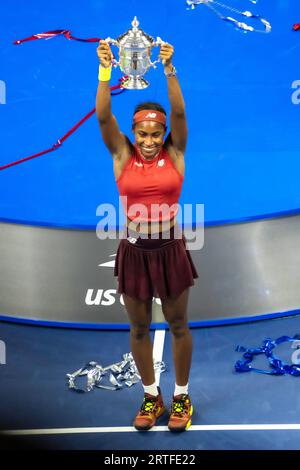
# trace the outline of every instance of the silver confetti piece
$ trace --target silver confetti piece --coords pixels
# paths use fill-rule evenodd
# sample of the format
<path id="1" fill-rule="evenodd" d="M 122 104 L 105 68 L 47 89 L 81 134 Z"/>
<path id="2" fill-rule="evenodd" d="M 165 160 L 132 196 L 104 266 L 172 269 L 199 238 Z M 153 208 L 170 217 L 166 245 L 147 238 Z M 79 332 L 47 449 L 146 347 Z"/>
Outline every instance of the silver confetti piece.
<path id="1" fill-rule="evenodd" d="M 196 6 L 202 4 L 209 8 L 210 10 L 222 20 L 226 21 L 230 23 L 240 30 L 244 32 L 250 32 L 267 33 L 271 32 L 272 28 L 270 22 L 258 14 L 254 14 L 248 10 L 244 11 L 241 11 L 229 5 L 220 2 L 216 0 L 186 0 L 186 4 L 188 5 L 189 9 L 194 10 Z M 249 25 L 230 16 L 226 16 L 221 13 L 222 9 L 228 10 L 238 15 L 243 16 L 249 19 L 260 21 L 263 25 L 265 29 L 257 29 Z M 258 2 L 255 0 L 248 0 L 255 5 Z"/>
<path id="2" fill-rule="evenodd" d="M 109 390 L 118 390 L 124 388 L 124 385 L 130 387 L 140 381 L 141 379 L 139 374 L 131 352 L 123 355 L 123 360 L 119 362 L 104 367 L 100 364 L 94 361 L 90 361 L 83 367 L 75 371 L 76 372 L 66 374 L 69 388 L 80 393 L 85 393 L 94 389 L 94 387 Z M 155 372 L 165 372 L 166 366 L 164 362 L 155 360 L 153 362 Z M 81 387 L 75 383 L 79 377 L 83 377 L 86 376 L 86 387 Z"/>

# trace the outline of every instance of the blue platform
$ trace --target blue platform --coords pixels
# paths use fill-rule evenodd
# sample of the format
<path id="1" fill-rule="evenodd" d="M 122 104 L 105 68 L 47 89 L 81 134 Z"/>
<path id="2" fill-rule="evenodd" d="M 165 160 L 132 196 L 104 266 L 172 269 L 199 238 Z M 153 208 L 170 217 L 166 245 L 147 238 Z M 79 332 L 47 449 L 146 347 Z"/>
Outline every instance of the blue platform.
<path id="1" fill-rule="evenodd" d="M 0 166 L 50 147 L 94 107 L 97 83 L 98 59 L 96 53 L 97 43 L 70 41 L 62 37 L 27 42 L 22 45 L 13 45 L 14 40 L 55 29 L 70 29 L 73 35 L 79 38 L 117 36 L 131 27 L 132 18 L 137 15 L 142 29 L 155 37 L 159 36 L 175 46 L 174 60 L 185 99 L 188 120 L 189 138 L 186 156 L 186 174 L 181 203 L 205 203 L 205 219 L 207 224 L 244 220 L 289 211 L 297 211 L 300 207 L 299 177 L 300 163 L 299 118 L 300 106 L 292 103 L 292 95 L 297 98 L 297 90 L 291 86 L 300 77 L 299 66 L 300 32 L 292 31 L 292 24 L 300 20 L 298 0 L 261 0 L 255 5 L 245 0 L 229 0 L 224 2 L 242 10 L 249 10 L 262 14 L 273 26 L 270 34 L 249 33 L 245 34 L 220 19 L 204 5 L 188 11 L 184 0 L 175 2 L 171 0 L 146 2 L 135 0 L 129 2 L 113 1 L 61 2 L 54 0 L 46 6 L 41 2 L 30 0 L 15 7 L 8 3 L 1 5 L 0 78 L 6 84 L 6 104 L 0 105 Z M 96 207 L 104 201 L 118 205 L 118 195 L 113 175 L 111 158 L 102 141 L 95 114 L 56 151 L 0 172 L 0 220 L 55 226 L 92 228 L 97 224 Z M 146 74 L 152 85 L 145 91 L 127 91 L 113 98 L 112 106 L 122 131 L 133 139 L 130 129 L 133 109 L 138 102 L 151 99 L 160 102 L 169 110 L 166 81 L 160 63 L 158 68 Z M 120 70 L 114 70 L 111 84 L 117 84 L 121 75 Z M 154 58 L 160 49 L 154 48 Z"/>

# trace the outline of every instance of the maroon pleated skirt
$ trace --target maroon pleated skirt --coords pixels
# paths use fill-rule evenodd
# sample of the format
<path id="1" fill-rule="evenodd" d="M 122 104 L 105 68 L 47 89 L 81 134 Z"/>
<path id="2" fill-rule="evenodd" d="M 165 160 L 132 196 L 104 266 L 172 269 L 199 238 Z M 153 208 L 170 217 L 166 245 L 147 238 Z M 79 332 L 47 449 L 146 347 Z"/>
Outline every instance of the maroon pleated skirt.
<path id="1" fill-rule="evenodd" d="M 162 299 L 179 295 L 182 291 L 194 284 L 194 279 L 198 278 L 198 274 L 191 257 L 190 253 L 186 247 L 186 241 L 183 233 L 178 239 L 178 225 L 175 225 L 168 234 L 168 238 L 166 238 L 166 232 L 161 232 L 158 238 L 145 238 L 137 233 L 129 232 L 126 228 L 128 237 L 121 240 L 118 248 L 115 265 L 114 275 L 118 277 L 118 293 L 142 300 L 150 299 L 154 296 Z"/>

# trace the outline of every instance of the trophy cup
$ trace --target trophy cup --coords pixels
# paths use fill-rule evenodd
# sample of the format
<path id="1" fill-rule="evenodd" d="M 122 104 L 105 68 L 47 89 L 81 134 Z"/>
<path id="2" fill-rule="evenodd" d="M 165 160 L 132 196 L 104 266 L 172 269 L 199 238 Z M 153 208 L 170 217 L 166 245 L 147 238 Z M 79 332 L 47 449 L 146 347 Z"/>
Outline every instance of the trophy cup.
<path id="1" fill-rule="evenodd" d="M 114 60 L 113 58 L 112 63 L 114 67 L 119 66 L 121 70 L 127 76 L 122 83 L 122 87 L 128 89 L 144 89 L 148 87 L 150 83 L 142 76 L 152 67 L 157 68 L 155 64 L 161 61 L 159 57 L 155 62 L 151 62 L 151 51 L 153 47 L 160 45 L 164 42 L 158 36 L 155 42 L 153 37 L 147 34 L 142 30 L 138 28 L 139 22 L 136 16 L 132 22 L 132 29 L 121 35 L 115 40 L 109 37 L 105 39 L 105 41 L 119 48 L 119 61 Z"/>

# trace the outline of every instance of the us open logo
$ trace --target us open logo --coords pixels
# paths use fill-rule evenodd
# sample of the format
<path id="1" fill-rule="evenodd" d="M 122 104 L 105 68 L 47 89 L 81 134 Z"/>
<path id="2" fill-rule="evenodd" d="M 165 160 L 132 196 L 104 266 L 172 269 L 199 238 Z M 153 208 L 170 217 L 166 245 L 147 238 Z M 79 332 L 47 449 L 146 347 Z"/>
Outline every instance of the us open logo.
<path id="1" fill-rule="evenodd" d="M 0 80 L 0 104 L 6 104 L 6 86 L 4 81 Z"/>

